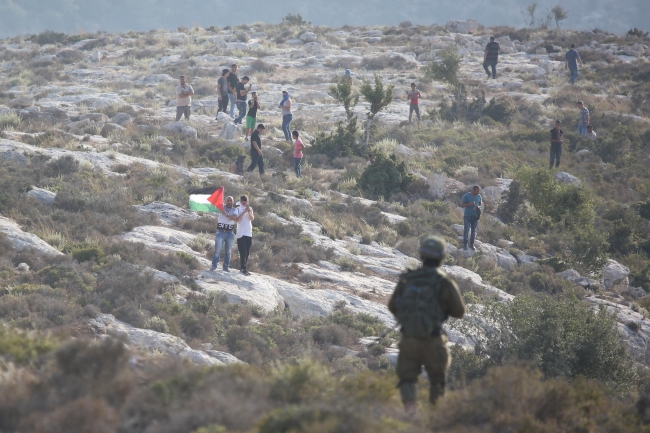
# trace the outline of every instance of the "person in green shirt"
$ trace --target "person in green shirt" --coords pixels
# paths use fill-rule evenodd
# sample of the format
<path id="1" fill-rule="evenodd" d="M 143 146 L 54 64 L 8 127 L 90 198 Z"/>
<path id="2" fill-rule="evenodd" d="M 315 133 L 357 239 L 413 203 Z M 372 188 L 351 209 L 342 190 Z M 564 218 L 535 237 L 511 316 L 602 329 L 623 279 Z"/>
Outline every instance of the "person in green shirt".
<path id="1" fill-rule="evenodd" d="M 469 236 L 469 247 L 471 250 L 475 250 L 474 244 L 476 235 L 476 231 L 478 223 L 478 215 L 477 210 L 482 207 L 482 198 L 480 194 L 480 187 L 476 184 L 470 192 L 466 193 L 463 197 L 460 205 L 464 210 L 464 222 L 463 245 L 463 249 L 468 249 L 468 234 Z"/>

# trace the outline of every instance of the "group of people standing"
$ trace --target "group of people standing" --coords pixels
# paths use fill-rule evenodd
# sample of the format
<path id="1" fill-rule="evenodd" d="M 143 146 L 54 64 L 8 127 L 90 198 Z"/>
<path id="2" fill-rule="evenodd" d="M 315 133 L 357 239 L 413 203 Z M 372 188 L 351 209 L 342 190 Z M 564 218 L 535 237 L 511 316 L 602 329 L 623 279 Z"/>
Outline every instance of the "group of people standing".
<path id="1" fill-rule="evenodd" d="M 248 196 L 242 195 L 238 203 L 234 204 L 234 198 L 231 196 L 226 197 L 226 202 L 224 206 L 224 212 L 219 214 L 217 222 L 217 230 L 215 238 L 215 247 L 212 260 L 211 272 L 216 272 L 220 258 L 221 251 L 225 248 L 222 268 L 224 272 L 230 272 L 231 249 L 235 239 L 235 223 L 237 244 L 240 258 L 240 273 L 247 276 L 251 274 L 247 269 L 248 261 L 252 244 L 253 228 L 251 223 L 255 220 L 253 209 L 248 203 Z"/>

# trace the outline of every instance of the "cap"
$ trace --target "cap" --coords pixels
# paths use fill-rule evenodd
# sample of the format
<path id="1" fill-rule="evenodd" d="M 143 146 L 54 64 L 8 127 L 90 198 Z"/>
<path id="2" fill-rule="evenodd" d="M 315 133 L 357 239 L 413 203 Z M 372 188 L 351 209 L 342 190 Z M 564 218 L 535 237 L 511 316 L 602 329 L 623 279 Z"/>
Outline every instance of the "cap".
<path id="1" fill-rule="evenodd" d="M 420 246 L 419 251 L 422 258 L 442 258 L 446 253 L 446 241 L 442 237 L 433 235 L 429 235 L 422 240 Z"/>

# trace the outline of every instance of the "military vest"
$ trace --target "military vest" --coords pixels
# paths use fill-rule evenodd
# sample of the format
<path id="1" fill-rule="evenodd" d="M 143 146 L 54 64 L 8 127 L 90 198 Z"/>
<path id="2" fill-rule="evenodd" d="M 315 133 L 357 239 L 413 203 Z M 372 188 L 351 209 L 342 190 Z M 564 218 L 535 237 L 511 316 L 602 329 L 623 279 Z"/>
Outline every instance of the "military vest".
<path id="1" fill-rule="evenodd" d="M 400 277 L 402 289 L 396 296 L 396 318 L 405 337 L 426 338 L 431 336 L 438 335 L 442 332 L 442 325 L 445 315 L 439 302 L 441 284 L 445 277 L 442 271 L 436 268 L 421 269 L 407 272 Z"/>

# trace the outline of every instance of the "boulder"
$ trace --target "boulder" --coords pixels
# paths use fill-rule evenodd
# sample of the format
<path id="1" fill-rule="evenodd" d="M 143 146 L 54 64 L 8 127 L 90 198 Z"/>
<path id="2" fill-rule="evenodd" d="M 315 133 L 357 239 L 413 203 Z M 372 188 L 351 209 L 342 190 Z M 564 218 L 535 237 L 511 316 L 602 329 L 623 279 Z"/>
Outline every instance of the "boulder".
<path id="1" fill-rule="evenodd" d="M 184 220 L 193 220 L 198 218 L 199 216 L 196 212 L 181 208 L 168 203 L 160 202 L 155 201 L 146 205 L 133 205 L 137 210 L 144 213 L 155 214 L 162 223 L 166 225 L 173 225 Z"/>
<path id="2" fill-rule="evenodd" d="M 152 74 L 148 76 L 143 80 L 145 84 L 150 84 L 154 85 L 156 84 L 174 81 L 173 77 L 167 74 Z"/>
<path id="3" fill-rule="evenodd" d="M 220 138 L 231 141 L 235 140 L 240 138 L 243 130 L 241 125 L 237 125 L 233 123 L 225 123 L 220 134 Z"/>
<path id="4" fill-rule="evenodd" d="M 190 126 L 179 121 L 164 125 L 163 128 L 170 133 L 183 136 L 184 137 L 193 138 L 197 138 L 197 130 Z"/>
<path id="5" fill-rule="evenodd" d="M 23 98 L 18 98 L 11 100 L 10 105 L 11 108 L 20 109 L 31 107 L 34 105 L 34 98 L 28 97 L 21 97 Z"/>
<path id="6" fill-rule="evenodd" d="M 129 114 L 121 112 L 120 112 L 110 119 L 111 122 L 122 126 L 126 126 L 132 123 L 132 118 Z"/>
<path id="7" fill-rule="evenodd" d="M 459 283 L 469 284 L 473 288 L 486 290 L 484 291 L 495 296 L 501 301 L 509 301 L 514 299 L 514 296 L 507 293 L 495 287 L 484 283 L 481 276 L 474 272 L 459 266 L 451 266 L 443 265 L 442 269 L 455 279 Z"/>
<path id="8" fill-rule="evenodd" d="M 501 250 L 496 253 L 497 259 L 497 265 L 504 269 L 511 269 L 517 266 L 518 262 L 516 258 L 510 254 L 507 250 Z"/>
<path id="9" fill-rule="evenodd" d="M 322 47 L 320 43 L 316 42 L 310 42 L 304 44 L 304 48 L 307 52 L 311 52 L 320 51 Z"/>
<path id="10" fill-rule="evenodd" d="M 317 38 L 315 34 L 311 32 L 306 32 L 299 36 L 299 38 L 300 40 L 305 43 L 313 42 L 317 40 Z"/>
<path id="11" fill-rule="evenodd" d="M 481 190 L 481 194 L 482 196 L 491 200 L 496 203 L 502 201 L 502 195 L 503 193 L 501 188 L 497 186 L 490 186 L 486 187 Z"/>
<path id="12" fill-rule="evenodd" d="M 629 286 L 629 274 L 630 272 L 628 268 L 613 260 L 609 259 L 603 271 L 604 277 L 604 283 L 605 287 L 609 290 L 613 290 L 619 288 L 621 289 Z"/>
<path id="13" fill-rule="evenodd" d="M 215 120 L 218 122 L 228 122 L 228 123 L 232 122 L 233 119 L 227 114 L 223 112 L 219 112 L 216 117 Z"/>
<path id="14" fill-rule="evenodd" d="M 446 184 L 446 180 L 445 176 L 436 173 L 432 173 L 429 177 L 426 182 L 429 187 L 429 190 L 433 198 L 442 199 L 445 197 L 446 187 L 445 189 Z"/>
<path id="15" fill-rule="evenodd" d="M 576 177 L 568 173 L 564 172 L 557 172 L 554 177 L 560 182 L 571 185 L 575 185 L 576 186 L 581 184 L 580 180 Z"/>
<path id="16" fill-rule="evenodd" d="M 53 205 L 56 197 L 55 193 L 47 190 L 35 187 L 31 187 L 33 188 L 27 192 L 27 195 L 33 198 L 46 205 L 51 206 Z"/>
<path id="17" fill-rule="evenodd" d="M 453 33 L 468 34 L 478 29 L 479 22 L 473 19 L 469 19 L 467 20 L 450 20 L 445 24 L 446 29 Z"/>
<path id="18" fill-rule="evenodd" d="M 92 54 L 91 59 L 92 61 L 97 62 L 101 61 L 102 57 L 103 59 L 103 54 L 101 51 L 97 51 Z"/>
<path id="19" fill-rule="evenodd" d="M 557 275 L 562 278 L 586 289 L 595 290 L 602 287 L 598 281 L 581 276 L 576 270 L 572 269 L 567 270 L 559 273 Z"/>
<path id="20" fill-rule="evenodd" d="M 540 55 L 544 55 L 547 54 L 547 49 L 543 47 L 538 47 L 540 48 L 536 48 L 535 53 L 536 54 Z"/>
<path id="21" fill-rule="evenodd" d="M 126 128 L 118 124 L 109 122 L 105 123 L 100 134 L 105 136 L 113 132 L 120 132 L 125 130 Z"/>
<path id="22" fill-rule="evenodd" d="M 26 166 L 29 161 L 27 157 L 20 153 L 15 151 L 5 151 L 0 153 L 0 161 L 5 162 L 17 164 L 21 166 Z"/>
<path id="23" fill-rule="evenodd" d="M 21 251 L 27 249 L 35 249 L 40 255 L 55 256 L 59 256 L 63 254 L 58 251 L 35 235 L 30 233 L 23 232 L 18 224 L 7 218 L 0 216 L 0 232 L 4 233 L 14 249 Z"/>
<path id="24" fill-rule="evenodd" d="M 123 38 L 120 36 L 114 36 L 112 39 L 112 43 L 115 45 L 122 45 L 123 41 Z"/>
<path id="25" fill-rule="evenodd" d="M 90 120 L 96 122 L 107 122 L 108 118 L 105 114 L 101 113 L 88 113 L 81 116 L 79 116 L 79 121 Z"/>

